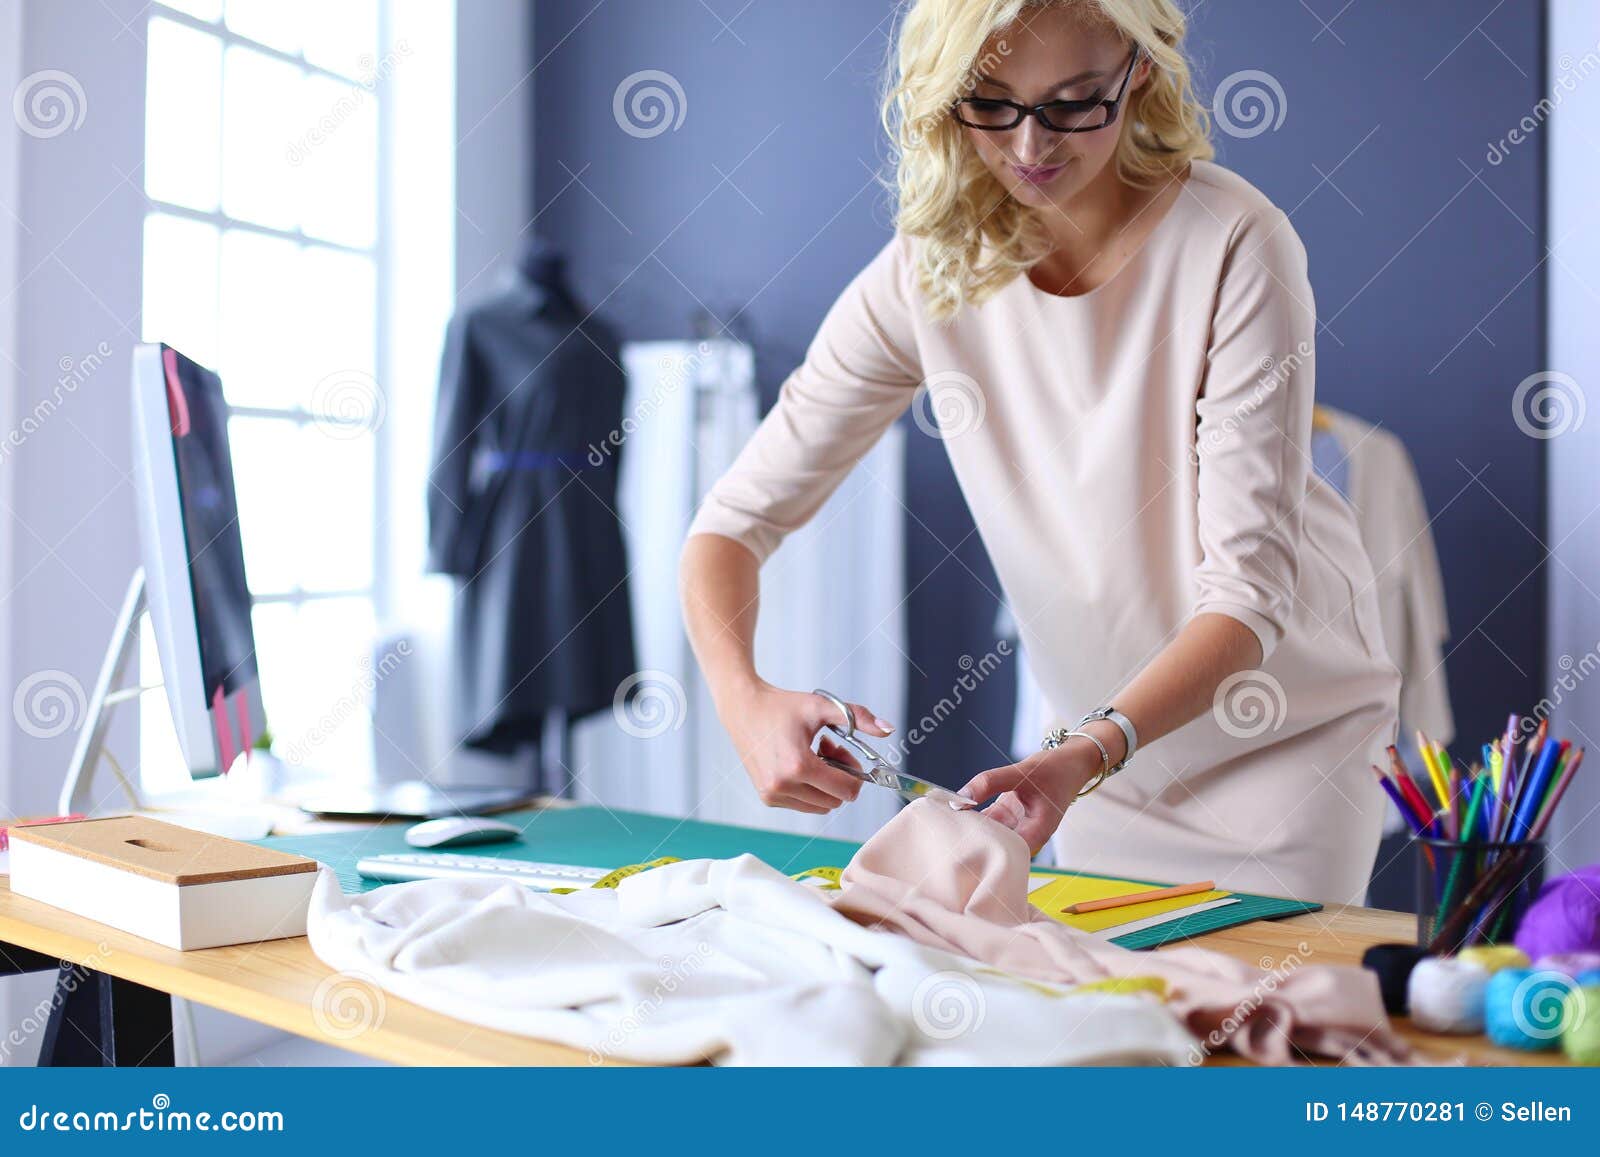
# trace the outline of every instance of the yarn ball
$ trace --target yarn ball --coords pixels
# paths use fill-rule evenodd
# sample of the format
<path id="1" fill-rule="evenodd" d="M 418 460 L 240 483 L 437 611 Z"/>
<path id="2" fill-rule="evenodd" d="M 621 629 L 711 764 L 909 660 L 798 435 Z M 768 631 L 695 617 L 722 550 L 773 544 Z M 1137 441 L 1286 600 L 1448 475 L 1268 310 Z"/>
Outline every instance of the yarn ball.
<path id="1" fill-rule="evenodd" d="M 1555 1048 L 1559 1043 L 1567 1017 L 1566 1000 L 1570 993 L 1579 991 L 1571 978 L 1559 972 L 1528 969 L 1504 969 L 1491 977 L 1484 998 L 1484 1017 L 1487 1034 L 1493 1042 L 1501 1046 L 1533 1051 Z"/>
<path id="2" fill-rule="evenodd" d="M 1511 944 L 1496 944 L 1475 946 L 1461 949 L 1456 955 L 1460 960 L 1478 965 L 1491 974 L 1506 968 L 1527 968 L 1530 963 L 1529 957 L 1520 949 Z"/>
<path id="3" fill-rule="evenodd" d="M 1386 943 L 1371 946 L 1362 956 L 1362 965 L 1377 976 L 1384 1006 L 1391 1015 L 1404 1015 L 1407 1009 L 1407 993 L 1410 977 L 1417 963 L 1429 956 L 1427 949 L 1414 944 Z"/>
<path id="4" fill-rule="evenodd" d="M 1565 1027 L 1561 1040 L 1562 1048 L 1567 1058 L 1580 1065 L 1600 1066 L 1600 975 L 1596 981 L 1576 988 L 1566 996 Z"/>
<path id="5" fill-rule="evenodd" d="M 1429 957 L 1418 962 L 1411 973 L 1408 986 L 1407 1001 L 1412 1024 L 1427 1031 L 1456 1034 L 1474 1034 L 1484 1030 L 1484 995 L 1491 978 L 1488 972 L 1479 966 L 1450 957 Z"/>
<path id="6" fill-rule="evenodd" d="M 1560 972 L 1575 978 L 1585 973 L 1600 970 L 1600 952 L 1569 952 L 1540 957 L 1533 966 L 1539 969 Z"/>
<path id="7" fill-rule="evenodd" d="M 1559 953 L 1582 952 L 1600 952 L 1600 864 L 1594 864 L 1555 878 L 1545 884 L 1523 917 L 1515 936 L 1516 943 L 1532 960 Z"/>
<path id="8" fill-rule="evenodd" d="M 1575 984 L 1580 987 L 1586 987 L 1600 985 L 1600 968 L 1578 972 L 1574 977 Z"/>

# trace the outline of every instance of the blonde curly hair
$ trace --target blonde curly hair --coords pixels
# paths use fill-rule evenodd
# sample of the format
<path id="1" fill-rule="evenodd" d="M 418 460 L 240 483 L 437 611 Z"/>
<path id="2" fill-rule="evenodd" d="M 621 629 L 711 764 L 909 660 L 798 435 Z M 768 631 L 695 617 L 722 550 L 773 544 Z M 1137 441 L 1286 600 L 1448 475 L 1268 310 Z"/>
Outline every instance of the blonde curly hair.
<path id="1" fill-rule="evenodd" d="M 1212 158 L 1209 113 L 1193 94 L 1190 67 L 1182 48 L 1186 17 L 1172 0 L 910 0 L 903 8 L 893 54 L 886 70 L 880 115 L 891 144 L 896 229 L 921 240 L 915 273 L 926 311 L 933 320 L 948 320 L 965 304 L 979 304 L 1045 256 L 1052 246 L 1038 213 L 1014 199 L 988 170 L 949 111 L 954 101 L 968 94 L 977 76 L 1005 54 L 1003 40 L 985 51 L 991 36 L 1014 24 L 1026 10 L 1050 7 L 1079 7 L 1142 49 L 1153 65 L 1147 82 L 1128 96 L 1115 157 L 1118 174 L 1129 184 L 1148 187 L 1182 173 L 1191 160 Z"/>

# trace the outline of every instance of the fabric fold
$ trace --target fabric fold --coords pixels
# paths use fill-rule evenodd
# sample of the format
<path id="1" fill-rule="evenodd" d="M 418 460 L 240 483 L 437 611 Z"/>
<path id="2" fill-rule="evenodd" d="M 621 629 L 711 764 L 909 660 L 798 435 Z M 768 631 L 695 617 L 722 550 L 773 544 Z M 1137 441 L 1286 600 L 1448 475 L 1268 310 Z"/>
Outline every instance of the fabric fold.
<path id="1" fill-rule="evenodd" d="M 1049 982 L 1075 985 L 1116 978 L 1155 976 L 1167 982 L 1168 1005 L 1209 1052 L 1228 1049 L 1259 1063 L 1285 1064 L 1316 1055 L 1360 1064 L 1393 1063 L 1408 1059 L 1411 1049 L 1388 1025 L 1375 976 L 1359 967 L 1313 964 L 1297 953 L 1291 967 L 1263 970 L 1214 951 L 1192 947 L 1138 954 L 1060 924 L 1027 902 L 1030 853 L 1018 834 L 976 812 L 960 812 L 924 799 L 908 806 L 858 852 L 843 874 L 834 908 L 865 926 L 896 931 L 929 946 L 971 957 L 1012 974 Z"/>

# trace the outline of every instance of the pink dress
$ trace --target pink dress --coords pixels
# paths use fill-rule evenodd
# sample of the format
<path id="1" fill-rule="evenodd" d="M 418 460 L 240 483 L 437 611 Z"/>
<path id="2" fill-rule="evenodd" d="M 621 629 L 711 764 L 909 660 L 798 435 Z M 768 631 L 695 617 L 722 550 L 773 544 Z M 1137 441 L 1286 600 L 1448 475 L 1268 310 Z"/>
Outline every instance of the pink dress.
<path id="1" fill-rule="evenodd" d="M 914 239 L 897 234 L 843 292 L 760 428 L 700 508 L 690 531 L 734 538 L 764 561 L 787 533 L 806 522 L 885 428 L 916 401 L 919 423 L 940 435 L 1015 616 L 1039 685 L 1061 724 L 1107 703 L 1198 611 L 1231 615 L 1258 635 L 1265 657 L 1260 668 L 1225 681 L 1213 710 L 1139 751 L 1132 764 L 1072 808 L 1053 841 L 1060 863 L 1080 870 L 1165 881 L 1216 879 L 1221 886 L 1330 902 L 1362 902 L 1382 827 L 1383 797 L 1369 768 L 1395 736 L 1400 676 L 1384 650 L 1371 566 L 1345 500 L 1309 475 L 1316 325 L 1304 249 L 1286 216 L 1244 179 L 1210 162 L 1195 162 L 1178 197 L 1122 270 L 1086 295 L 1056 297 L 1021 275 L 982 305 L 935 324 L 920 310 L 913 272 Z M 957 780 L 982 769 L 947 768 Z"/>

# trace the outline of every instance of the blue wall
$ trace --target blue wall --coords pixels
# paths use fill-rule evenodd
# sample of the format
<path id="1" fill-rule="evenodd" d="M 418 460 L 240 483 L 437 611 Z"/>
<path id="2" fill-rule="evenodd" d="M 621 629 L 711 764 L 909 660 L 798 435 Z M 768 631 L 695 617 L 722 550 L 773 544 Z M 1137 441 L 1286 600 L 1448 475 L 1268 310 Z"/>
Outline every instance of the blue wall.
<path id="1" fill-rule="evenodd" d="M 1519 380 L 1542 368 L 1542 169 L 1538 136 L 1493 166 L 1484 154 L 1542 95 L 1542 6 L 1532 0 L 1417 0 L 1385 5 L 1327 0 L 1211 0 L 1195 7 L 1191 38 L 1202 95 L 1238 69 L 1264 69 L 1283 85 L 1287 113 L 1280 128 L 1247 139 L 1218 134 L 1219 161 L 1243 174 L 1289 212 L 1308 249 L 1320 317 L 1318 388 L 1321 399 L 1389 426 L 1412 448 L 1432 511 L 1456 637 L 1448 663 L 1459 724 L 1474 743 L 1495 717 L 1539 698 L 1544 610 L 1543 443 L 1518 433 L 1509 400 Z M 534 228 L 567 247 L 580 293 L 633 339 L 686 336 L 698 301 L 740 317 L 757 347 L 767 399 L 797 362 L 829 304 L 889 236 L 888 202 L 871 175 L 881 161 L 875 89 L 892 22 L 888 0 L 812 0 L 804 6 L 765 0 L 606 0 L 597 6 L 561 0 L 536 7 Z M 939 443 L 911 430 L 907 524 L 912 718 L 950 691 L 962 657 L 990 650 L 997 586 Z M 918 772 L 951 781 L 1006 760 L 1012 693 L 1004 678 L 983 685 L 966 720 L 941 727 L 917 753 Z M 688 101 L 682 127 L 646 140 L 624 134 L 613 117 L 612 95 L 624 77 L 649 68 L 672 74 Z"/>

